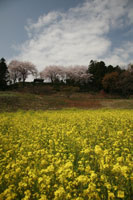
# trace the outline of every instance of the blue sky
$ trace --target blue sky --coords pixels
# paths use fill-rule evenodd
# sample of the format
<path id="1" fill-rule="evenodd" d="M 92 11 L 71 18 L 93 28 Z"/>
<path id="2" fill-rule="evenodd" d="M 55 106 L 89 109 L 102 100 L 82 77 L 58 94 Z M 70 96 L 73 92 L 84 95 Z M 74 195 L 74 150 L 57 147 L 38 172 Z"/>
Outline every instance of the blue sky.
<path id="1" fill-rule="evenodd" d="M 130 63 L 133 63 L 133 0 L 0 0 L 0 57 L 4 57 L 9 62 L 14 59 L 29 61 L 36 65 L 39 71 L 43 70 L 47 65 L 61 65 L 65 66 L 72 65 L 88 65 L 91 59 L 98 60 L 104 60 L 106 64 L 108 64 L 125 66 Z"/>

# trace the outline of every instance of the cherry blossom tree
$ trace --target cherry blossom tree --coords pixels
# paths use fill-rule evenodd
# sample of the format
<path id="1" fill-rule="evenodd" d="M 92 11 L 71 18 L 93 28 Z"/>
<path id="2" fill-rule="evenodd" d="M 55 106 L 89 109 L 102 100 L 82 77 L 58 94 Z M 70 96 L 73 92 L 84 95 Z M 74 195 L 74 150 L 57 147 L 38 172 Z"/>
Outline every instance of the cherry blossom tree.
<path id="1" fill-rule="evenodd" d="M 89 82 L 91 79 L 92 75 L 88 73 L 87 68 L 86 66 L 81 66 L 77 65 L 75 66 L 71 66 L 67 68 L 66 73 L 66 79 L 71 81 L 75 83 L 85 84 Z"/>
<path id="2" fill-rule="evenodd" d="M 46 80 L 52 82 L 50 83 L 55 83 L 56 81 L 60 82 L 60 81 L 65 79 L 65 71 L 63 66 L 59 66 L 51 65 L 52 66 L 48 66 L 41 72 L 40 73 L 40 77 L 45 79 Z"/>
<path id="3" fill-rule="evenodd" d="M 15 83 L 17 81 L 22 80 L 23 82 L 24 83 L 26 79 L 27 79 L 29 75 L 31 75 L 35 77 L 37 76 L 38 72 L 35 65 L 30 62 L 24 62 L 16 60 L 14 60 L 10 62 L 8 66 L 8 68 L 10 75 L 10 79 Z"/>
<path id="4" fill-rule="evenodd" d="M 8 66 L 8 68 L 10 75 L 10 80 L 14 82 L 12 83 L 16 83 L 21 77 L 21 75 L 18 69 L 18 67 L 20 64 L 20 62 L 16 60 L 14 60 L 10 62 Z"/>
<path id="5" fill-rule="evenodd" d="M 128 66 L 127 72 L 128 71 L 133 74 L 133 63 L 130 63 Z"/>
<path id="6" fill-rule="evenodd" d="M 66 82 L 70 82 L 84 84 L 89 82 L 91 78 L 92 75 L 88 73 L 87 68 L 87 66 L 80 66 L 76 65 L 78 66 L 71 66 L 67 67 L 59 66 L 48 66 L 40 73 L 40 77 L 45 79 L 46 80 L 50 81 L 51 83 L 55 83 L 57 81 L 62 81 L 66 83 Z"/>

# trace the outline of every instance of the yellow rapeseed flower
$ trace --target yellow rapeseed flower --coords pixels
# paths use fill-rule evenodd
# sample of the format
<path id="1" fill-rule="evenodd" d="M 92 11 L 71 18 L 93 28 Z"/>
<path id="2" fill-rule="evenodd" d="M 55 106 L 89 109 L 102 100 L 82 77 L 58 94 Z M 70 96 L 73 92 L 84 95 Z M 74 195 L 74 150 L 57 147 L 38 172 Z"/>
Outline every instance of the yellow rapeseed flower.
<path id="1" fill-rule="evenodd" d="M 124 191 L 118 190 L 117 195 L 118 198 L 124 198 Z"/>

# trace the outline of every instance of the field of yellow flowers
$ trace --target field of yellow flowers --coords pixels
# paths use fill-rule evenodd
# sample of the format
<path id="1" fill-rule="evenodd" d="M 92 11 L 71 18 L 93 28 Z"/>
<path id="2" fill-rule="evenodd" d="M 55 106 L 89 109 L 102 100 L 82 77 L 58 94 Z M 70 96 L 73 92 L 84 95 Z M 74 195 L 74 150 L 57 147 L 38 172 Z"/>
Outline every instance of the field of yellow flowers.
<path id="1" fill-rule="evenodd" d="M 84 110 L 70 109 L 72 110 L 48 111 L 26 111 L 21 111 L 14 113 L 1 113 L 0 116 L 0 200 L 85 200 L 104 200 L 121 199 L 130 200 L 132 196 L 132 169 L 131 152 L 132 144 L 131 135 L 133 132 L 133 110 Z"/>

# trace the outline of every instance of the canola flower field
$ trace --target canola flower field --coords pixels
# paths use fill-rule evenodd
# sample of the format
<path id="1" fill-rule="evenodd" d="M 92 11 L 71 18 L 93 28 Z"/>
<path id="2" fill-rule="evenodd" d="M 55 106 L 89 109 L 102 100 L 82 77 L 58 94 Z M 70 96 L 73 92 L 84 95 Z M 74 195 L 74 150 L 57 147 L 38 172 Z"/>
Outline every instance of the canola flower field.
<path id="1" fill-rule="evenodd" d="M 102 200 L 123 199 L 128 200 L 132 199 L 132 158 L 132 140 L 131 136 L 133 132 L 133 110 L 84 110 L 70 109 L 72 110 L 48 111 L 21 111 L 14 113 L 1 113 L 0 116 L 0 200 L 75 200 Z"/>

